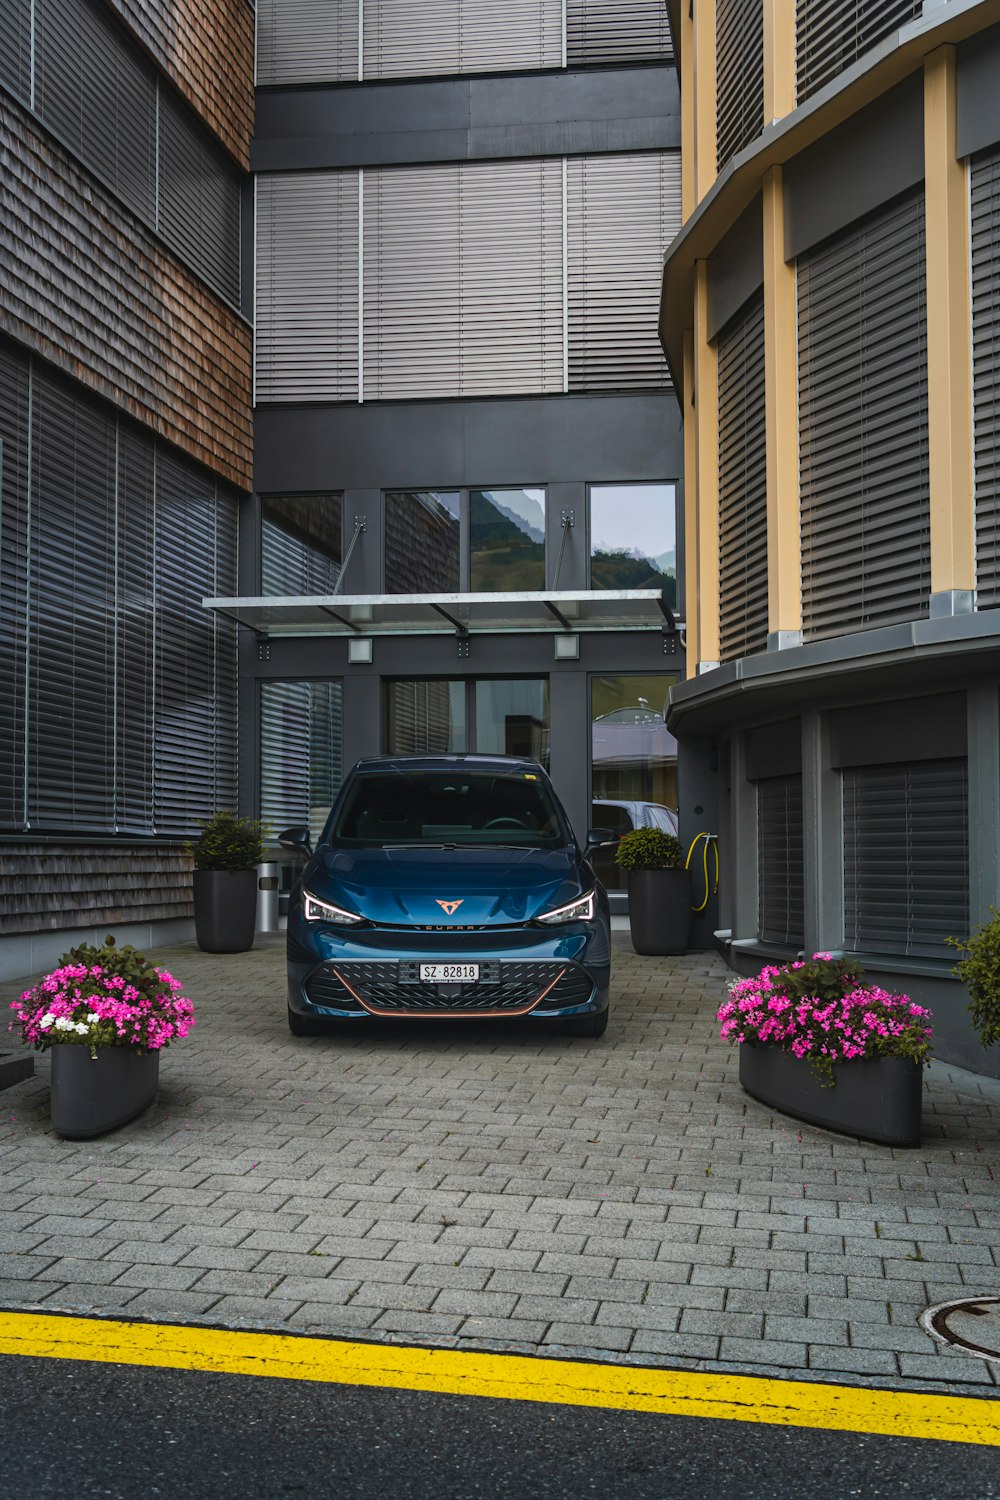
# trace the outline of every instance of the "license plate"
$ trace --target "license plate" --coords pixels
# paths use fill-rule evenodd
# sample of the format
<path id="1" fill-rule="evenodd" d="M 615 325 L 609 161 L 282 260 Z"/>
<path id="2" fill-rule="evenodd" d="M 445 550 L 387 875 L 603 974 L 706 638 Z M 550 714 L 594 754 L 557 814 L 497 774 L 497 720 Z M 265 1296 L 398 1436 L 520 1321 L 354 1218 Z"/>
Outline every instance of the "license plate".
<path id="1" fill-rule="evenodd" d="M 419 968 L 419 977 L 421 982 L 442 983 L 465 983 L 479 981 L 480 969 L 479 963 L 420 963 Z"/>

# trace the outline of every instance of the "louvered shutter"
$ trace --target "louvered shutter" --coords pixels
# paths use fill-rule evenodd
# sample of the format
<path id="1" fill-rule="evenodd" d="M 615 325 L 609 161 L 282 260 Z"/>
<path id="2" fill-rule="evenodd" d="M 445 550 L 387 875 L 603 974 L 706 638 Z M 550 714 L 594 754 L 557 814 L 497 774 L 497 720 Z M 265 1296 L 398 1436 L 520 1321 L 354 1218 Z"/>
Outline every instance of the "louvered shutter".
<path id="1" fill-rule="evenodd" d="M 31 0 L 0 0 L 0 82 L 27 103 L 30 99 L 31 75 Z"/>
<path id="2" fill-rule="evenodd" d="M 665 0 L 566 0 L 566 37 L 567 63 L 569 67 L 665 59 L 674 56 Z"/>
<path id="3" fill-rule="evenodd" d="M 930 578 L 924 198 L 921 190 L 887 208 L 798 261 L 799 424 L 803 627 L 806 637 L 819 638 L 927 615 Z"/>
<path id="4" fill-rule="evenodd" d="M 162 83 L 159 92 L 159 192 L 157 228 L 167 243 L 222 296 L 235 305 L 239 298 L 240 210 L 240 177 L 235 167 L 198 124 L 191 110 Z"/>
<path id="5" fill-rule="evenodd" d="M 717 135 L 717 167 L 720 172 L 730 159 L 761 133 L 764 125 L 763 57 L 763 0 L 717 0 L 716 31 Z"/>
<path id="6" fill-rule="evenodd" d="M 257 0 L 257 81 L 258 85 L 348 81 L 359 77 L 359 0 Z"/>
<path id="7" fill-rule="evenodd" d="M 25 674 L 26 668 L 28 575 L 29 363 L 6 345 L 0 346 L 0 664 L 0 829 L 19 830 L 24 826 Z"/>
<path id="8" fill-rule="evenodd" d="M 227 491 L 217 493 L 214 480 L 160 447 L 156 458 L 156 648 L 155 667 L 154 818 L 158 833 L 187 834 L 214 811 L 235 804 L 235 639 L 202 605 L 203 598 L 229 593 L 235 588 L 235 500 Z M 227 506 L 231 515 L 219 514 Z"/>
<path id="9" fill-rule="evenodd" d="M 969 880 L 967 762 L 963 759 L 853 768 L 843 771 L 845 950 L 939 958 L 954 957 L 945 940 L 950 936 L 962 939 L 969 932 Z"/>
<path id="10" fill-rule="evenodd" d="M 796 29 L 797 99 L 802 103 L 860 57 L 902 26 L 922 16 L 923 0 L 797 0 Z"/>
<path id="11" fill-rule="evenodd" d="M 357 171 L 280 175 L 261 174 L 256 180 L 257 238 L 256 332 L 255 336 L 256 398 L 259 402 L 354 401 L 358 396 L 358 225 L 359 179 Z"/>
<path id="12" fill-rule="evenodd" d="M 154 831 L 153 794 L 153 747 L 157 732 L 154 710 L 155 526 L 154 497 L 154 449 L 152 439 L 124 422 L 120 427 L 118 457 L 118 542 L 117 705 L 115 826 L 118 831 L 148 835 Z"/>
<path id="13" fill-rule="evenodd" d="M 657 332 L 663 254 L 681 224 L 679 152 L 569 159 L 567 166 L 568 216 L 568 382 L 570 391 L 661 388 L 669 384 L 669 375 Z"/>
<path id="14" fill-rule="evenodd" d="M 41 117 L 66 145 L 144 221 L 151 224 L 155 210 L 156 128 L 156 88 L 154 71 L 132 47 L 110 13 L 90 0 L 36 0 L 36 108 Z"/>
<path id="15" fill-rule="evenodd" d="M 562 332 L 562 163 L 533 160 L 378 170 L 364 173 L 364 382 L 366 399 L 442 397 L 562 391 L 563 387 Z"/>
<path id="16" fill-rule="evenodd" d="M 296 682 L 261 682 L 261 774 L 260 817 L 270 830 L 272 838 L 289 826 L 308 824 L 313 841 L 319 838 L 342 778 L 342 689 L 340 681 L 304 681 Z"/>
<path id="17" fill-rule="evenodd" d="M 116 435 L 114 419 L 35 369 L 32 382 L 32 523 L 29 684 L 29 820 L 31 828 L 65 832 L 105 832 L 113 826 L 114 807 L 115 557 L 115 495 Z"/>
<path id="18" fill-rule="evenodd" d="M 719 417 L 719 531 L 721 660 L 726 661 L 766 650 L 768 629 L 768 569 L 765 400 L 764 306 L 761 292 L 722 334 L 718 343 Z"/>
<path id="19" fill-rule="evenodd" d="M 410 0 L 366 0 L 364 11 L 364 78 L 380 78 L 556 68 L 562 65 L 562 0 L 489 0 L 426 0 L 419 5 Z"/>
<path id="20" fill-rule="evenodd" d="M 758 931 L 760 940 L 801 948 L 804 942 L 804 905 L 803 806 L 801 773 L 763 779 L 757 783 L 758 838 Z"/>
<path id="21" fill-rule="evenodd" d="M 977 581 L 977 607 L 990 608 L 1000 606 L 1000 154 L 992 153 L 973 161 L 971 176 L 972 232 L 972 305 Z"/>

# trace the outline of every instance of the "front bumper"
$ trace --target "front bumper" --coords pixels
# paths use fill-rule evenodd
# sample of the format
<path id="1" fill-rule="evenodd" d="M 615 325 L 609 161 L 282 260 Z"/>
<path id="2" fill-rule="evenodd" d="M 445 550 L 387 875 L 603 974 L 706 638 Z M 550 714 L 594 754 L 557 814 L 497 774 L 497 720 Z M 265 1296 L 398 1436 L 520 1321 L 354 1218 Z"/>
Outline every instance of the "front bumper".
<path id="1" fill-rule="evenodd" d="M 610 972 L 609 933 L 603 922 L 576 924 L 557 934 L 535 928 L 456 931 L 450 934 L 367 927 L 350 933 L 300 921 L 288 930 L 288 992 L 290 1009 L 305 1017 L 360 1021 L 369 1018 L 480 1019 L 494 1017 L 568 1018 L 600 1013 L 607 1007 Z M 481 979 L 467 984 L 430 984 L 419 981 L 419 962 L 478 962 Z"/>

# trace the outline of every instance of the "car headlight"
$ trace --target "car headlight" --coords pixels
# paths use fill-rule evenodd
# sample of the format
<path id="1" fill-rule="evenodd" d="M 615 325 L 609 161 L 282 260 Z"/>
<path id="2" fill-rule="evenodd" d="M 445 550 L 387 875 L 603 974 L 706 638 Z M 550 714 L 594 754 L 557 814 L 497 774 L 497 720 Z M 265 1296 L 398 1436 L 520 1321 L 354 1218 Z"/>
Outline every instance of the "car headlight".
<path id="1" fill-rule="evenodd" d="M 534 919 L 540 924 L 555 925 L 577 921 L 590 921 L 594 918 L 596 898 L 596 892 L 592 889 L 589 893 Z"/>
<path id="2" fill-rule="evenodd" d="M 364 920 L 361 916 L 320 900 L 307 891 L 303 890 L 303 914 L 306 921 L 315 922 L 323 922 L 340 925 L 351 925 L 360 923 Z"/>

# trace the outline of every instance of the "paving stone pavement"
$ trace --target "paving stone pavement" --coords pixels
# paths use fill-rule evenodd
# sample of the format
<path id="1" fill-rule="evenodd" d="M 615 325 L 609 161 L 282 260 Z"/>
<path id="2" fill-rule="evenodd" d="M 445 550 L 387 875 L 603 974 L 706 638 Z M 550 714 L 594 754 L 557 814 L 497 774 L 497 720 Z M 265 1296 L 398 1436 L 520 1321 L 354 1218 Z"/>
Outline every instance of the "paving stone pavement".
<path id="1" fill-rule="evenodd" d="M 718 1040 L 715 1012 L 729 975 L 718 957 L 639 958 L 616 932 L 612 1022 L 603 1040 L 570 1039 L 523 1023 L 365 1023 L 343 1036 L 296 1040 L 286 1031 L 283 940 L 265 937 L 246 955 L 204 955 L 193 944 L 156 951 L 196 1002 L 198 1024 L 189 1039 L 163 1054 L 159 1100 L 140 1120 L 96 1142 L 61 1142 L 48 1125 L 48 1057 L 38 1055 L 36 1077 L 0 1094 L 0 1305 L 116 1314 L 672 1365 L 995 1393 L 1000 1366 L 942 1347 L 918 1327 L 918 1314 L 934 1302 L 1000 1291 L 1000 1084 L 935 1063 L 925 1081 L 924 1145 L 906 1152 L 862 1143 L 777 1116 L 740 1091 L 736 1053 Z M 0 985 L 5 1003 L 24 985 Z"/>

